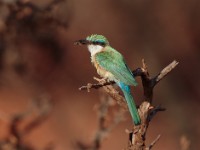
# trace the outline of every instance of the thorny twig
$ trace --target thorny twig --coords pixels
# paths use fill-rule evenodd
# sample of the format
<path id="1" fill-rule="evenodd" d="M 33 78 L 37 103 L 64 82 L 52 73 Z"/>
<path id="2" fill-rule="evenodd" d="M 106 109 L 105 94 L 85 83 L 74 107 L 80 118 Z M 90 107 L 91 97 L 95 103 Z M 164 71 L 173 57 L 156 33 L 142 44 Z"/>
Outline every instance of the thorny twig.
<path id="1" fill-rule="evenodd" d="M 154 140 L 151 145 L 147 147 L 146 148 L 145 143 L 146 132 L 149 125 L 149 123 L 155 114 L 160 111 L 164 111 L 166 109 L 159 106 L 155 107 L 150 104 L 152 104 L 153 94 L 153 90 L 155 86 L 160 81 L 178 65 L 178 62 L 174 60 L 174 61 L 167 66 L 159 73 L 154 77 L 150 77 L 146 64 L 143 58 L 142 63 L 142 67 L 137 69 L 133 71 L 133 73 L 135 77 L 140 76 L 142 81 L 143 88 L 144 94 L 144 101 L 140 106 L 138 110 L 141 120 L 141 125 L 137 126 L 133 126 L 132 131 L 129 132 L 129 140 L 127 150 L 138 150 L 151 149 L 159 139 L 160 135 Z M 103 87 L 103 88 L 107 94 L 108 93 L 112 98 L 116 100 L 118 104 L 119 104 L 125 108 L 127 107 L 124 102 L 124 97 L 111 85 L 115 83 L 113 82 L 102 82 L 102 79 L 100 79 L 98 84 L 93 84 L 89 83 L 87 86 L 83 86 L 78 89 L 82 90 L 86 90 L 91 91 L 89 90 L 93 88 L 97 89 Z"/>

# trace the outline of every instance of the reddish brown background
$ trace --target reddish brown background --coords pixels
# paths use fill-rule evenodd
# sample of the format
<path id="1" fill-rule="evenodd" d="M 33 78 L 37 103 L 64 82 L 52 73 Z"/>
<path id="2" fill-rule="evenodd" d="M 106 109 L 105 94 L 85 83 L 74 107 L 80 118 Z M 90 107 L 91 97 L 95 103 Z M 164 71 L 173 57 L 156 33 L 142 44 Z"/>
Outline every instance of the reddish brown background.
<path id="1" fill-rule="evenodd" d="M 65 5 L 59 8 L 56 17 L 68 20 L 68 26 L 63 28 L 58 27 L 48 31 L 54 33 L 54 40 L 60 45 L 58 60 L 53 57 L 56 53 L 51 53 L 51 46 L 41 46 L 38 41 L 31 40 L 25 36 L 19 36 L 18 42 L 20 49 L 20 59 L 26 63 L 26 71 L 23 75 L 19 75 L 13 67 L 13 63 L 15 63 L 15 55 L 9 53 L 9 49 L 15 50 L 15 45 L 6 45 L 8 47 L 1 58 L 2 66 L 0 74 L 0 112 L 3 117 L 11 115 L 18 112 L 26 110 L 31 99 L 39 96 L 45 94 L 50 96 L 54 102 L 54 105 L 50 116 L 45 122 L 28 136 L 26 140 L 34 145 L 38 148 L 42 148 L 50 141 L 54 142 L 57 150 L 72 149 L 75 142 L 78 140 L 88 143 L 91 141 L 96 129 L 97 123 L 96 113 L 93 106 L 99 102 L 99 91 L 93 90 L 89 93 L 77 90 L 80 86 L 93 81 L 92 77 L 97 75 L 90 62 L 90 55 L 85 47 L 78 47 L 73 45 L 74 41 L 95 33 L 105 35 L 109 40 L 111 45 L 123 54 L 129 66 L 133 69 L 141 66 L 141 61 L 144 57 L 153 76 L 174 59 L 180 62 L 177 68 L 155 88 L 154 99 L 154 104 L 161 104 L 168 110 L 158 114 L 154 119 L 150 126 L 147 137 L 147 142 L 150 142 L 159 134 L 163 135 L 157 144 L 154 149 L 171 150 L 175 150 L 180 149 L 180 139 L 182 135 L 187 136 L 191 142 L 191 149 L 196 149 L 200 148 L 199 140 L 200 136 L 199 99 L 200 101 L 200 73 L 199 69 L 200 57 L 200 1 L 196 0 L 164 0 L 160 1 L 156 0 L 137 0 L 133 1 L 125 0 L 104 0 L 100 1 L 86 0 L 68 0 Z M 127 143 L 127 135 L 124 130 L 131 127 L 131 120 L 127 112 L 127 120 L 116 127 L 114 130 L 102 144 L 102 149 L 121 149 L 125 147 Z M 137 79 L 140 85 L 133 89 L 133 93 L 138 104 L 141 102 L 142 94 L 140 79 Z M 1 133 L 0 138 L 4 138 L 6 132 L 7 122 L 1 119 L 0 126 Z M 44 6 L 50 1 L 38 1 L 33 2 L 40 7 Z M 1 10 L 0 15 L 4 15 Z"/>

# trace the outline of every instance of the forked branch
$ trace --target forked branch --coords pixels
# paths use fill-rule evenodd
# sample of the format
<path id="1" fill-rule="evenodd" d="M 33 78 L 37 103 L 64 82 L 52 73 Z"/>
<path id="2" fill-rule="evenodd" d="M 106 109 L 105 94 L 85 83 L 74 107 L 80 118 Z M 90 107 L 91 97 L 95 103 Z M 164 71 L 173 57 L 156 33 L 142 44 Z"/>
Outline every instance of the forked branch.
<path id="1" fill-rule="evenodd" d="M 166 110 L 160 106 L 161 105 L 154 107 L 152 104 L 153 94 L 153 90 L 156 85 L 178 65 L 178 62 L 174 60 L 173 62 L 172 62 L 158 73 L 156 76 L 152 77 L 150 75 L 146 64 L 144 60 L 142 60 L 142 67 L 137 69 L 133 71 L 133 75 L 136 77 L 140 76 L 142 81 L 144 95 L 144 99 L 141 105 L 139 106 L 138 111 L 139 114 L 141 119 L 141 124 L 137 126 L 133 125 L 132 130 L 128 132 L 129 134 L 129 139 L 128 146 L 124 149 L 129 150 L 150 150 L 160 138 L 160 135 L 148 146 L 145 145 L 146 133 L 150 122 L 157 112 Z M 94 84 L 89 83 L 85 86 L 80 87 L 79 90 L 87 90 L 88 92 L 92 89 L 98 89 L 102 87 L 106 93 L 112 97 L 119 105 L 126 109 L 127 109 L 127 106 L 124 100 L 124 98 L 113 86 L 114 82 L 108 82 L 105 80 L 94 78 L 100 83 Z"/>

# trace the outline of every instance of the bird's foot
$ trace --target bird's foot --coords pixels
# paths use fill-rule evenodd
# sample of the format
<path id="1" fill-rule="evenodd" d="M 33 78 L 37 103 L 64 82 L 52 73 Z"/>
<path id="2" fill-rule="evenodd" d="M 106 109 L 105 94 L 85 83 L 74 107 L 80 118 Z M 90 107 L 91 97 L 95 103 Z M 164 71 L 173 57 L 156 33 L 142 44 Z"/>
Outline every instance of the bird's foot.
<path id="1" fill-rule="evenodd" d="M 107 79 L 105 78 L 100 78 L 102 79 L 95 77 L 92 78 L 97 81 L 101 84 L 104 85 L 106 82 L 107 84 Z"/>

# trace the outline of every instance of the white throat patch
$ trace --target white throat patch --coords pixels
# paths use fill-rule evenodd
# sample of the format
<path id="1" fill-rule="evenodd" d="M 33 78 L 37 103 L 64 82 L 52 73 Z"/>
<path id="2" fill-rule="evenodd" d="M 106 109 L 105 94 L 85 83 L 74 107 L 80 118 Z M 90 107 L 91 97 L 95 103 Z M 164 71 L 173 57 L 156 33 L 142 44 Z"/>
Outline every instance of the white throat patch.
<path id="1" fill-rule="evenodd" d="M 99 52 L 103 49 L 103 47 L 99 45 L 94 45 L 90 44 L 92 45 L 88 45 L 88 49 L 91 54 L 91 56 L 92 56 Z"/>

